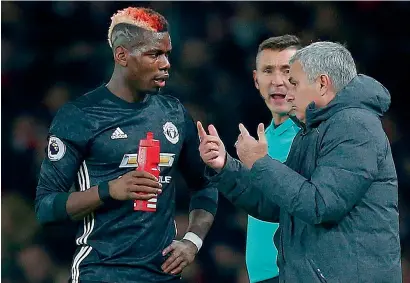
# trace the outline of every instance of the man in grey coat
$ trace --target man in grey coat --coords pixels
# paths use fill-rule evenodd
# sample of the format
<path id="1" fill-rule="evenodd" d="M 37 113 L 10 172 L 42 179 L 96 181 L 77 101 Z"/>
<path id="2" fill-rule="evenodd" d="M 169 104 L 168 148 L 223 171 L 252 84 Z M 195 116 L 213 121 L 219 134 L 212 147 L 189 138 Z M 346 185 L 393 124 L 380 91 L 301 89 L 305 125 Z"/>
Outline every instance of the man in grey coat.
<path id="1" fill-rule="evenodd" d="M 258 125 L 258 140 L 253 138 L 242 124 L 236 147 L 240 161 L 228 156 L 214 126 L 209 126 L 209 134 L 203 131 L 202 126 L 198 123 L 201 142 L 199 149 L 204 162 L 215 171 L 210 178 L 227 199 L 253 216 L 266 221 L 279 222 L 281 226 L 275 235 L 275 244 L 278 248 L 278 264 L 280 272 L 280 282 L 293 283 L 303 282 L 378 283 L 396 283 L 402 281 L 400 256 L 397 179 L 389 142 L 383 130 L 380 119 L 390 106 L 390 94 L 384 86 L 372 78 L 357 74 L 355 63 L 349 51 L 339 44 L 330 42 L 316 42 L 300 50 L 292 57 L 289 82 L 292 87 L 286 98 L 294 105 L 292 112 L 300 122 L 302 129 L 295 138 L 285 165 L 268 156 L 263 124 Z"/>

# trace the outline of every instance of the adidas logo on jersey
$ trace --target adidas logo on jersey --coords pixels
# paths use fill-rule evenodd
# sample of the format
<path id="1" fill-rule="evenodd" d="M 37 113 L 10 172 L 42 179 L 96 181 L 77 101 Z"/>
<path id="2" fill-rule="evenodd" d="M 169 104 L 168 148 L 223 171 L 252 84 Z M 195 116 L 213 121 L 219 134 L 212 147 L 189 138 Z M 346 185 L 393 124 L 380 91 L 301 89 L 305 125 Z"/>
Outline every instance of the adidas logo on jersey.
<path id="1" fill-rule="evenodd" d="M 115 131 L 112 133 L 111 138 L 112 139 L 126 139 L 128 137 L 127 134 L 125 134 L 118 126 Z"/>

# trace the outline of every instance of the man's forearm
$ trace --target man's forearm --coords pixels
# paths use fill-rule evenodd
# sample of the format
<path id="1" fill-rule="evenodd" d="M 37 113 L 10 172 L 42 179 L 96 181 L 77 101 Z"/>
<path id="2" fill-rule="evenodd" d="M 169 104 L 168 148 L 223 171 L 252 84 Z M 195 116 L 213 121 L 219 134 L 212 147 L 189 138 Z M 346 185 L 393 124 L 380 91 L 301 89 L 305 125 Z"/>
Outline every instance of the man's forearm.
<path id="1" fill-rule="evenodd" d="M 203 240 L 207 234 L 214 220 L 214 215 L 216 214 L 218 203 L 218 190 L 209 183 L 201 190 L 193 192 L 191 198 L 189 212 L 190 210 L 189 219 L 188 232 L 192 232 L 194 233 Z"/>
<path id="2" fill-rule="evenodd" d="M 95 186 L 85 191 L 79 192 L 74 192 L 70 194 L 66 203 L 66 210 L 68 214 L 72 220 L 80 220 L 92 212 L 103 204 L 99 196 L 98 191 L 98 186 Z"/>
<path id="3" fill-rule="evenodd" d="M 242 209 L 246 212 L 254 217 L 265 221 L 274 222 L 279 222 L 280 207 L 277 204 L 264 197 L 261 191 L 254 189 L 251 180 L 250 170 L 244 166 L 241 162 L 227 155 L 227 160 L 225 166 L 221 172 L 211 177 L 210 178 L 212 182 L 225 197 L 235 206 Z"/>
<path id="4" fill-rule="evenodd" d="M 189 217 L 189 223 L 188 227 L 187 232 L 191 232 L 194 233 L 203 240 L 204 240 L 212 225 L 214 220 L 214 216 L 209 212 L 202 209 L 195 209 L 190 212 Z"/>
<path id="5" fill-rule="evenodd" d="M 80 220 L 100 206 L 102 205 L 98 192 L 98 187 L 96 186 L 85 191 L 69 193 L 62 192 L 58 193 L 51 193 L 38 198 L 36 201 L 36 211 L 37 217 L 40 223 L 44 224 L 62 221 L 69 219 L 74 220 Z"/>

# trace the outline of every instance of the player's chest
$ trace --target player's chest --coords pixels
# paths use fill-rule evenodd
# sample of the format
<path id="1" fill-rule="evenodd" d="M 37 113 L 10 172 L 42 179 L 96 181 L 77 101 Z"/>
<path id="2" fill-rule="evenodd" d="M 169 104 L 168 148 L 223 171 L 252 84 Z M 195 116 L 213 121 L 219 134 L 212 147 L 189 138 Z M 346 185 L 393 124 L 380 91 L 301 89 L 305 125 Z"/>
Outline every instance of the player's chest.
<path id="1" fill-rule="evenodd" d="M 115 119 L 100 129 L 89 148 L 89 160 L 95 164 L 107 166 L 113 166 L 117 168 L 135 168 L 138 166 L 137 161 L 137 157 L 140 141 L 147 138 L 147 132 L 152 132 L 155 139 L 160 141 L 160 154 L 161 166 L 171 167 L 177 160 L 181 151 L 185 133 L 184 130 L 184 121 L 176 115 L 174 116 L 163 113 L 159 113 L 155 116 L 149 117 L 145 115 L 127 115 L 119 119 Z"/>

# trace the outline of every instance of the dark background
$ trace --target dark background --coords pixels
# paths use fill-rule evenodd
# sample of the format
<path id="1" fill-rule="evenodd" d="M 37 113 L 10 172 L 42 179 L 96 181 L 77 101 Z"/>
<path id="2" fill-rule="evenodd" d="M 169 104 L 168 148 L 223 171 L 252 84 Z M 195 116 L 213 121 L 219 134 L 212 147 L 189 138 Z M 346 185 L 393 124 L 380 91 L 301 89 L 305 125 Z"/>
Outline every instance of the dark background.
<path id="1" fill-rule="evenodd" d="M 74 226 L 42 228 L 36 223 L 33 206 L 39 168 L 45 152 L 47 129 L 57 109 L 67 101 L 77 97 L 109 80 L 113 66 L 111 51 L 107 42 L 107 33 L 111 15 L 119 9 L 132 5 L 151 7 L 163 14 L 170 22 L 173 47 L 171 58 L 171 77 L 166 90 L 180 99 L 189 110 L 194 119 L 215 124 L 230 153 L 235 156 L 233 144 L 238 134 L 237 124 L 242 121 L 253 135 L 259 122 L 270 123 L 271 116 L 253 86 L 252 73 L 258 44 L 268 37 L 291 33 L 300 36 L 305 44 L 321 39 L 342 42 L 351 50 L 360 71 L 376 78 L 390 90 L 392 97 L 392 107 L 383 122 L 392 145 L 399 178 L 401 234 L 403 258 L 404 282 L 410 282 L 409 244 L 410 236 L 410 164 L 408 122 L 408 67 L 410 63 L 410 38 L 408 32 L 410 9 L 408 2 L 200 2 L 1 2 L 2 117 L 1 132 L 2 179 L 1 235 L 2 243 L 2 280 L 6 283 L 21 283 L 66 282 L 74 248 Z M 233 207 L 222 198 L 215 223 L 196 261 L 184 273 L 186 282 L 206 283 L 211 282 L 248 282 L 244 261 L 247 215 Z M 177 223 L 180 237 L 184 234 L 187 223 L 187 209 L 189 200 L 183 183 L 181 183 L 177 201 L 178 207 Z"/>

